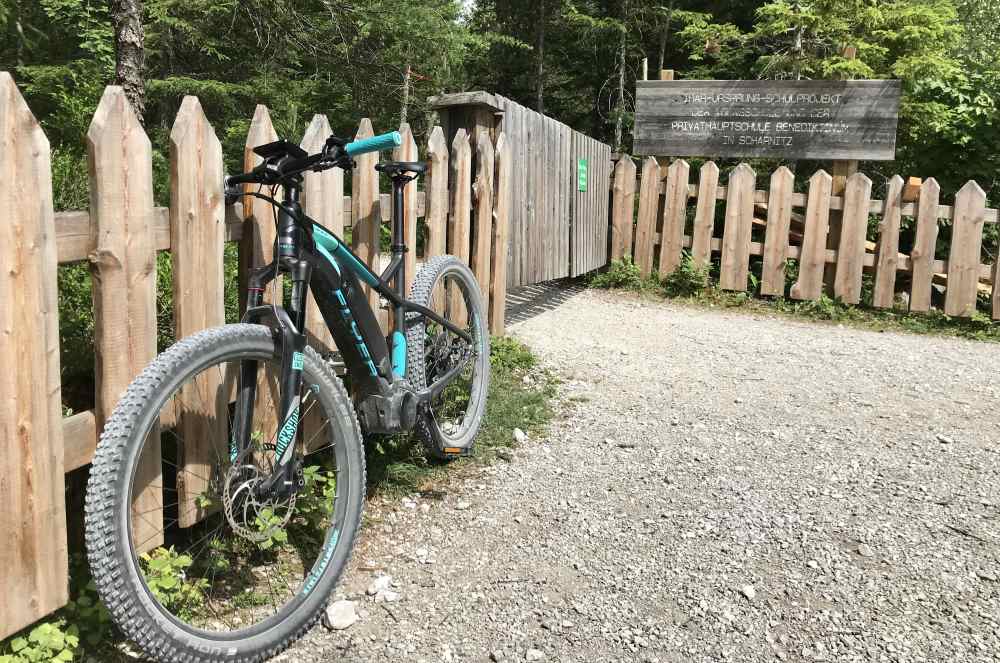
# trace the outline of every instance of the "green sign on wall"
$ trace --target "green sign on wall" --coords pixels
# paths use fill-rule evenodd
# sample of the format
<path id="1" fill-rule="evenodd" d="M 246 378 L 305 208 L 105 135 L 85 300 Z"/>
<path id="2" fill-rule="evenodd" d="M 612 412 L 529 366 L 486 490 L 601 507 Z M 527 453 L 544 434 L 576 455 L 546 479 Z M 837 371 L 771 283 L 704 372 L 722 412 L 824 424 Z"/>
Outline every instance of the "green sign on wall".
<path id="1" fill-rule="evenodd" d="M 587 192 L 588 168 L 588 164 L 587 159 L 578 159 L 578 190 L 581 192 Z"/>

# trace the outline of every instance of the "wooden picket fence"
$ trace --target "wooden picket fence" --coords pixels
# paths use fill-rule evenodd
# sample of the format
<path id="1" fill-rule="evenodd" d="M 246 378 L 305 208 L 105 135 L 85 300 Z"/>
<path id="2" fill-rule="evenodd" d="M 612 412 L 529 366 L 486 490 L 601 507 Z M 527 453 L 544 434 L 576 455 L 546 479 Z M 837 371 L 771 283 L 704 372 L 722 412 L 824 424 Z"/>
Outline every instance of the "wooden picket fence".
<path id="1" fill-rule="evenodd" d="M 613 180 L 611 223 L 611 259 L 631 255 L 644 276 L 670 274 L 681 264 L 683 252 L 688 250 L 695 265 L 706 265 L 715 253 L 720 256 L 719 286 L 726 291 L 748 290 L 751 256 L 762 256 L 761 295 L 786 296 L 786 265 L 789 260 L 798 260 L 798 276 L 787 295 L 796 300 L 818 300 L 826 291 L 824 285 L 832 285 L 832 295 L 849 304 L 860 303 L 864 270 L 874 272 L 873 306 L 883 309 L 897 306 L 897 273 L 910 273 L 909 311 L 927 311 L 931 308 L 933 283 L 946 284 L 943 310 L 948 316 L 969 317 L 975 312 L 979 291 L 990 292 L 993 319 L 1000 319 L 1000 290 L 995 287 L 998 264 L 982 264 L 983 224 L 998 222 L 998 210 L 986 208 L 986 193 L 972 180 L 956 194 L 954 206 L 940 205 L 941 189 L 934 179 L 925 180 L 909 201 L 900 175 L 889 179 L 884 200 L 872 199 L 872 180 L 861 172 L 848 178 L 842 195 L 833 195 L 833 178 L 821 169 L 810 178 L 807 193 L 795 193 L 793 172 L 782 166 L 771 175 L 768 190 L 757 190 L 757 173 L 745 163 L 733 168 L 724 187 L 716 164 L 708 161 L 701 167 L 697 183 L 692 183 L 689 163 L 677 159 L 665 171 L 653 157 L 643 160 L 637 185 L 637 165 L 627 156 L 616 163 Z M 915 218 L 915 241 L 909 256 L 898 252 L 902 217 Z M 945 260 L 934 255 L 941 222 L 952 225 L 951 250 Z M 870 215 L 879 217 L 877 242 L 866 241 Z M 724 201 L 722 237 L 715 237 L 717 201 Z M 764 228 L 764 242 L 753 240 L 753 227 Z M 638 188 L 638 214 L 633 212 Z"/>
<path id="2" fill-rule="evenodd" d="M 101 427 L 128 383 L 156 354 L 156 251 L 171 251 L 177 339 L 224 322 L 223 243 L 239 242 L 241 268 L 271 260 L 275 229 L 270 208 L 247 198 L 242 206 L 224 207 L 222 147 L 196 97 L 185 97 L 170 134 L 170 205 L 154 207 L 151 144 L 120 88 L 107 87 L 87 135 L 91 202 L 89 210 L 54 213 L 49 143 L 9 74 L 0 71 L 0 227 L 0 356 L 6 369 L 0 372 L 0 504 L 0 529 L 7 537 L 0 547 L 0 639 L 66 604 L 68 583 L 64 474 L 90 463 Z M 405 140 L 393 158 L 431 162 L 422 191 L 416 182 L 407 185 L 404 203 L 406 237 L 413 250 L 407 255 L 407 275 L 412 280 L 417 262 L 447 252 L 468 261 L 484 290 L 492 333 L 503 335 L 511 168 L 510 147 L 501 132 L 495 144 L 485 135 L 472 146 L 464 129 L 455 134 L 450 151 L 440 127 L 434 128 L 423 156 L 406 124 L 399 128 Z M 339 169 L 306 175 L 303 197 L 305 212 L 340 236 L 350 224 L 355 249 L 371 266 L 380 266 L 380 226 L 391 218 L 391 196 L 380 194 L 375 155 L 364 155 L 352 175 L 351 195 L 345 195 L 344 172 Z M 57 265 L 88 260 L 92 268 L 96 356 L 95 409 L 63 418 L 61 407 Z M 245 145 L 245 168 L 258 164 L 252 148 L 277 139 L 266 106 L 257 106 Z M 327 117 L 316 115 L 304 134 L 301 147 L 315 153 L 331 132 Z M 308 329 L 312 342 L 328 345 L 332 342 L 312 301 Z M 417 222 L 422 217 L 428 235 L 423 256 L 416 256 Z M 364 119 L 357 132 L 358 139 L 374 134 L 370 120 Z M 158 465 L 144 470 L 150 478 L 160 474 Z M 142 495 L 158 508 L 160 496 Z"/>

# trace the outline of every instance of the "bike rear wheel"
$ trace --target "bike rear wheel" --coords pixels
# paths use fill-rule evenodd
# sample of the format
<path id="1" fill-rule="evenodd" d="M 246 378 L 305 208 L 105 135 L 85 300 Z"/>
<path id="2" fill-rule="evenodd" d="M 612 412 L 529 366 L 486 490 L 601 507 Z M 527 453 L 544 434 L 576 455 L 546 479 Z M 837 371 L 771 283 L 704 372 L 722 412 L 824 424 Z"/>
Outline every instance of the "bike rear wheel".
<path id="1" fill-rule="evenodd" d="M 167 661 L 262 661 L 282 651 L 316 622 L 349 558 L 361 516 L 365 479 L 361 434 L 344 387 L 317 353 L 308 348 L 304 354 L 301 421 L 295 441 L 302 459 L 300 477 L 303 488 L 281 499 L 253 489 L 269 475 L 275 461 L 275 438 L 280 427 L 277 386 L 281 363 L 280 346 L 265 326 L 240 324 L 207 330 L 179 342 L 161 355 L 132 383 L 107 422 L 94 459 L 87 491 L 86 528 L 88 558 L 99 593 L 119 628 L 151 658 Z M 243 362 L 256 362 L 255 401 L 250 448 L 238 453 L 230 445 L 238 395 L 251 393 L 239 375 Z"/>
<path id="2" fill-rule="evenodd" d="M 407 330 L 407 357 L 406 376 L 412 387 L 418 390 L 428 387 L 460 362 L 467 361 L 466 365 L 453 382 L 418 415 L 415 431 L 430 455 L 439 458 L 450 458 L 471 453 L 485 413 L 490 375 L 490 348 L 486 312 L 479 284 L 469 267 L 453 256 L 433 257 L 417 274 L 411 290 L 411 301 L 429 308 L 454 325 L 468 332 L 472 338 L 471 344 L 432 320 L 422 318 L 411 323 Z"/>

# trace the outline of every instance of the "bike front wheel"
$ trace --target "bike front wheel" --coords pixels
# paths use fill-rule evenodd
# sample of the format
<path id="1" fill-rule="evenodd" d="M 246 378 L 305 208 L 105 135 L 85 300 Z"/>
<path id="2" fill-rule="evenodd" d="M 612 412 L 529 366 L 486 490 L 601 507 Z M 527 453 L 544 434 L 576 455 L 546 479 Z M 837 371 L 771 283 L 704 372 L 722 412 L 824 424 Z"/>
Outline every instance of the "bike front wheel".
<path id="1" fill-rule="evenodd" d="M 344 387 L 317 353 L 307 348 L 302 362 L 303 378 L 297 445 L 299 490 L 282 497 L 255 488 L 267 478 L 276 461 L 275 440 L 279 432 L 281 350 L 268 327 L 240 324 L 207 330 L 180 341 L 158 357 L 132 383 L 106 423 L 93 463 L 88 486 L 85 524 L 89 564 L 100 595 L 118 627 L 152 659 L 166 661 L 215 662 L 256 662 L 275 656 L 315 624 L 349 558 L 361 517 L 365 480 L 361 433 Z M 241 411 L 235 404 L 243 397 L 255 402 L 247 448 L 239 450 L 229 442 Z"/>
<path id="2" fill-rule="evenodd" d="M 412 387 L 418 390 L 426 388 L 459 364 L 465 364 L 457 377 L 418 414 L 415 432 L 433 457 L 448 458 L 469 454 L 480 431 L 486 407 L 490 375 L 490 341 L 483 298 L 478 282 L 469 267 L 453 256 L 444 255 L 431 259 L 416 276 L 411 291 L 410 300 L 430 309 L 471 336 L 471 343 L 434 321 L 423 317 L 412 321 L 407 330 L 407 355 L 406 376 Z"/>

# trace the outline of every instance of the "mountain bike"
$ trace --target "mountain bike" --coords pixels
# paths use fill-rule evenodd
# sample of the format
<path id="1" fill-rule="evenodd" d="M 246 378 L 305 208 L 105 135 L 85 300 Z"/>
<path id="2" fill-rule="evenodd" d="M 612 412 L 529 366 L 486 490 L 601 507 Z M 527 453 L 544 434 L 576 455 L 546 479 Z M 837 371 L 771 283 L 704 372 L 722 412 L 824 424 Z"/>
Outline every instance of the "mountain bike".
<path id="1" fill-rule="evenodd" d="M 105 425 L 90 471 L 85 518 L 88 559 L 99 594 L 118 627 L 149 656 L 162 661 L 259 661 L 278 654 L 315 624 L 347 562 L 359 528 L 366 480 L 363 435 L 414 432 L 434 456 L 453 457 L 469 453 L 481 425 L 489 379 L 489 338 L 481 290 L 468 266 L 452 256 L 430 258 L 416 276 L 408 300 L 404 296 L 403 186 L 426 170 L 424 163 L 387 162 L 376 167 L 392 179 L 394 205 L 390 263 L 378 276 L 342 240 L 303 213 L 300 201 L 305 173 L 337 167 L 352 170 L 359 154 L 387 150 L 401 143 L 398 132 L 351 142 L 331 136 L 320 153 L 311 155 L 285 139 L 255 148 L 263 163 L 250 172 L 226 178 L 227 203 L 243 195 L 265 200 L 273 209 L 277 232 L 272 263 L 249 271 L 246 310 L 241 323 L 209 329 L 179 341 L 156 358 L 128 388 Z M 338 378 L 336 357 L 319 353 L 305 335 L 309 291 L 334 341 L 346 375 Z M 376 291 L 392 318 L 391 334 L 385 335 L 364 288 Z"/>

